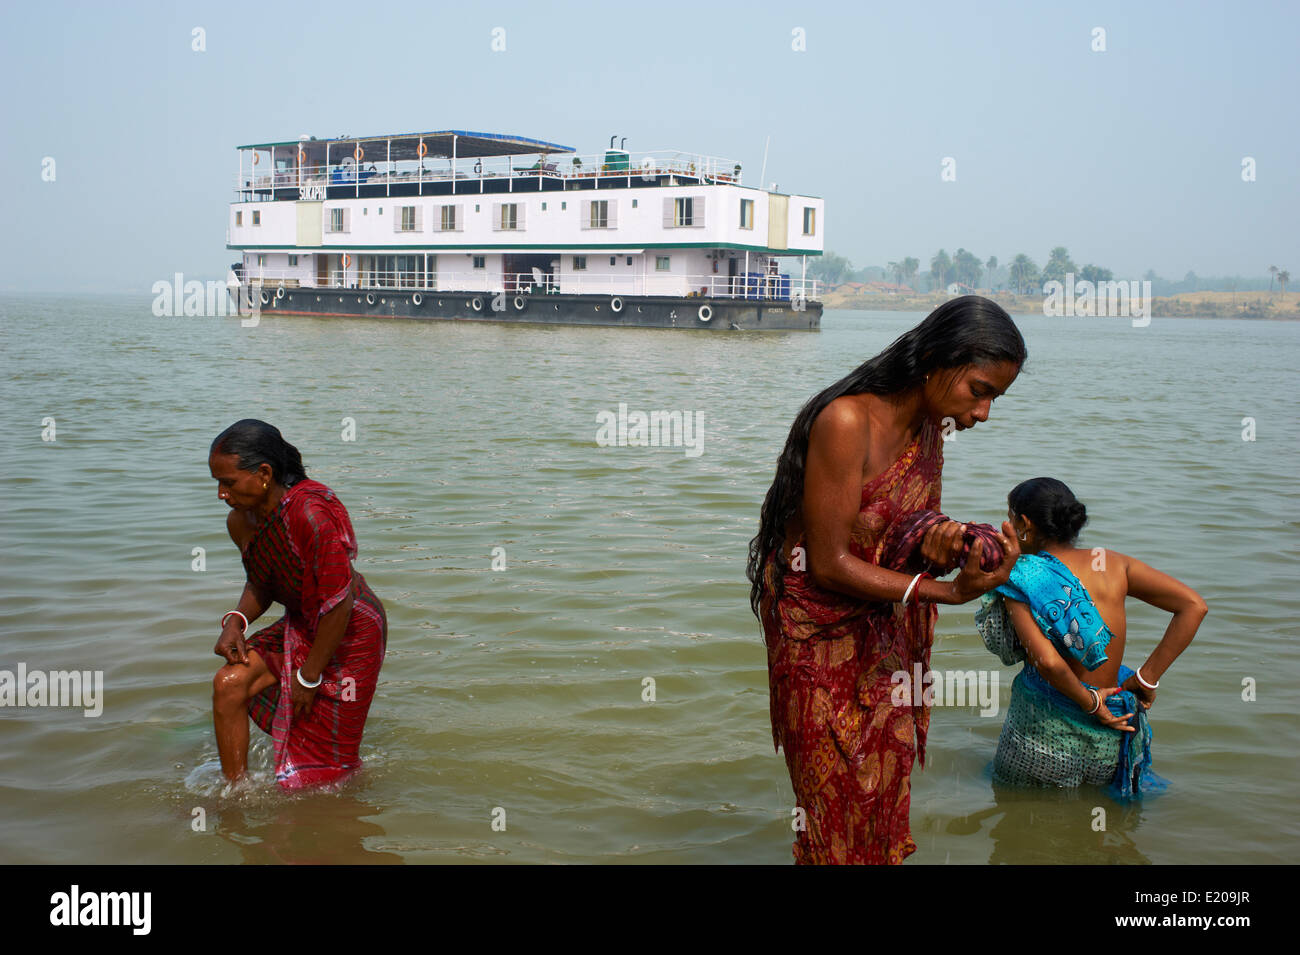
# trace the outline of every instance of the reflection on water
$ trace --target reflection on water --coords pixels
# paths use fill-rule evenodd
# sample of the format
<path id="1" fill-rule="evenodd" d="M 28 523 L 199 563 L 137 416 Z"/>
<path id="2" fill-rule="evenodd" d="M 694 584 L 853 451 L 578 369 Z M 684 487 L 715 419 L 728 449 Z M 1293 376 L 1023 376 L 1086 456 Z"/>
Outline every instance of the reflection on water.
<path id="1" fill-rule="evenodd" d="M 313 793 L 304 797 L 266 800 L 266 805 L 255 809 L 231 804 L 218 812 L 215 833 L 238 847 L 242 862 L 253 864 L 281 863 L 294 864 L 403 864 L 401 854 L 370 847 L 367 843 L 382 842 L 386 830 L 372 819 L 381 813 L 378 807 L 352 794 L 337 793 Z"/>
<path id="2" fill-rule="evenodd" d="M 981 827 L 991 823 L 990 835 L 993 845 L 988 859 L 989 863 L 1052 864 L 1067 861 L 1073 864 L 1144 864 L 1150 862 L 1137 845 L 1135 835 L 1143 822 L 1143 802 L 1122 804 L 1110 799 L 1102 787 L 1086 786 L 1076 790 L 1057 790 L 1043 791 L 1007 788 L 994 783 L 992 787 L 996 805 L 969 817 L 969 822 L 978 822 Z"/>

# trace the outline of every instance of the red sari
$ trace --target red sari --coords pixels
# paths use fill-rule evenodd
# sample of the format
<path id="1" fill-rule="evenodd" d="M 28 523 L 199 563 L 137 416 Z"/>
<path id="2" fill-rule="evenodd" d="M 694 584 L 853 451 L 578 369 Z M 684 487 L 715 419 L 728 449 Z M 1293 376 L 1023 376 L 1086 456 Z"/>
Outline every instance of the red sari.
<path id="1" fill-rule="evenodd" d="M 286 607 L 285 617 L 248 638 L 247 645 L 259 652 L 278 681 L 250 702 L 250 718 L 273 738 L 276 780 L 283 788 L 292 789 L 335 782 L 360 767 L 359 746 L 386 647 L 387 624 L 383 605 L 351 563 L 358 551 L 348 512 L 327 486 L 307 478 L 287 489 L 275 511 L 260 525 L 242 551 L 249 582 L 259 594 Z M 323 672 L 309 715 L 294 717 L 291 696 L 295 671 L 305 662 L 315 640 L 319 619 L 345 599 L 350 589 L 355 602 L 343 637 Z"/>
<path id="2" fill-rule="evenodd" d="M 783 748 L 798 806 L 805 811 L 806 825 L 797 834 L 793 852 L 797 863 L 899 863 L 917 849 L 909 827 L 910 775 L 915 757 L 923 762 L 929 707 L 896 706 L 891 703 L 892 675 L 900 670 L 912 677 L 915 662 L 927 671 L 937 611 L 933 604 L 865 601 L 818 587 L 805 571 L 786 571 L 783 596 L 773 605 L 771 597 L 778 572 L 773 554 L 764 567 L 764 597 L 760 606 L 768 655 L 771 717 L 775 747 Z M 941 431 L 929 420 L 893 465 L 863 487 L 859 513 L 851 533 L 850 552 L 860 559 L 883 566 L 891 530 L 917 511 L 939 509 L 942 462 Z"/>

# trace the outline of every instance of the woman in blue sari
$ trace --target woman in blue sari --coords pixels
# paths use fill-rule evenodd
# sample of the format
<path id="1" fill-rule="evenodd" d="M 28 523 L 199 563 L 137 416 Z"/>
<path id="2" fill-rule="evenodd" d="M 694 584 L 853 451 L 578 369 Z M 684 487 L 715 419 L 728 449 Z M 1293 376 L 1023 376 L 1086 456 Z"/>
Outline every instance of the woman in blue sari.
<path id="1" fill-rule="evenodd" d="M 1073 546 L 1087 518 L 1086 510 L 1066 485 L 1052 478 L 1036 478 L 1019 484 L 1009 495 L 1009 512 L 1022 552 L 1008 582 L 986 596 L 976 618 L 986 644 L 1006 662 L 1027 661 L 1013 683 L 1011 700 L 994 761 L 994 780 L 1011 785 L 1039 784 L 1065 787 L 1110 783 L 1112 794 L 1121 799 L 1164 787 L 1165 781 L 1151 772 L 1149 710 L 1164 672 L 1190 643 L 1207 611 L 1205 601 L 1189 587 L 1133 558 L 1114 551 Z M 1126 635 L 1125 600 L 1129 595 L 1174 615 L 1157 647 L 1135 671 L 1122 664 Z"/>

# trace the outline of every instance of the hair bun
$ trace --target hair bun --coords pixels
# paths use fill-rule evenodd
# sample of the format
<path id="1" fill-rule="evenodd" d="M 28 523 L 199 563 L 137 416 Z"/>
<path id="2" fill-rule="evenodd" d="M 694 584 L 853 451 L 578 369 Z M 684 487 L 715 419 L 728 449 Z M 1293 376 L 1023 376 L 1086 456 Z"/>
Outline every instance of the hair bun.
<path id="1" fill-rule="evenodd" d="M 1058 511 L 1057 515 L 1059 527 L 1063 534 L 1063 539 L 1071 540 L 1076 536 L 1087 521 L 1087 514 L 1085 504 L 1076 500 L 1062 506 Z"/>

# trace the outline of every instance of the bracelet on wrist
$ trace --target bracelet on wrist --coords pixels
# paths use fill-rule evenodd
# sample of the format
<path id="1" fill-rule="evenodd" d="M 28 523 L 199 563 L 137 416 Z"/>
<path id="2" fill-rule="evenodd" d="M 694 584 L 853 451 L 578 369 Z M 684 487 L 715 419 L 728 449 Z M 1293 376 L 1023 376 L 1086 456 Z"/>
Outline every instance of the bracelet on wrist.
<path id="1" fill-rule="evenodd" d="M 304 679 L 301 672 L 301 668 L 296 668 L 295 675 L 298 683 L 305 688 L 315 689 L 320 686 L 323 681 L 323 672 L 320 674 L 315 682 L 309 682 Z"/>
<path id="2" fill-rule="evenodd" d="M 1159 681 L 1153 684 L 1146 682 L 1142 675 L 1139 667 L 1134 673 L 1139 683 L 1144 687 L 1148 689 L 1156 689 L 1159 685 Z"/>
<path id="3" fill-rule="evenodd" d="M 248 618 L 241 612 L 237 610 L 230 610 L 221 618 L 221 625 L 223 629 L 227 621 L 232 616 L 237 616 L 243 621 L 242 632 L 246 633 L 249 625 Z"/>
<path id="4" fill-rule="evenodd" d="M 1086 711 L 1087 715 L 1094 715 L 1099 711 L 1101 704 L 1101 699 L 1097 690 L 1090 687 L 1086 687 L 1094 700 L 1094 707 L 1090 710 Z"/>
<path id="5" fill-rule="evenodd" d="M 919 600 L 919 589 L 917 585 L 921 579 L 927 575 L 923 572 L 916 575 L 909 584 L 904 593 L 901 602 L 905 607 L 915 587 L 916 589 L 918 602 Z"/>

